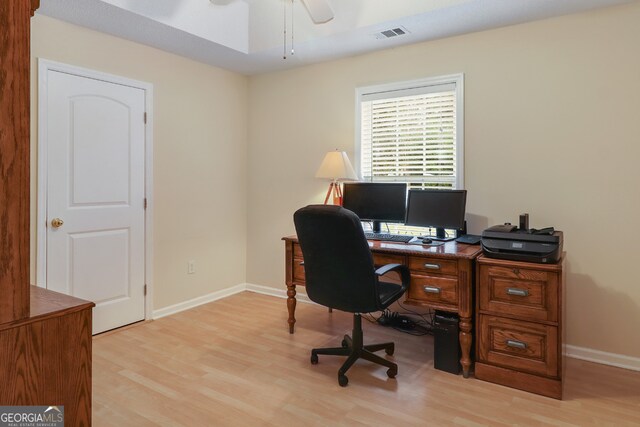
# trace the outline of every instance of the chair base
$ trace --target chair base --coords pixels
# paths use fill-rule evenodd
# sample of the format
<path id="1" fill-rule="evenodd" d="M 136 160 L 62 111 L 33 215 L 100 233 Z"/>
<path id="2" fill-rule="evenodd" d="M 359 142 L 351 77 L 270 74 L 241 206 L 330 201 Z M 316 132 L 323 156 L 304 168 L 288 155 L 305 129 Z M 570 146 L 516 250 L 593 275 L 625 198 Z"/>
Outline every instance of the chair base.
<path id="1" fill-rule="evenodd" d="M 363 345 L 363 333 L 361 323 L 361 315 L 356 313 L 354 319 L 352 337 L 345 335 L 341 347 L 312 349 L 311 354 L 311 364 L 318 364 L 318 355 L 328 355 L 347 356 L 347 359 L 338 372 L 338 381 L 340 385 L 344 387 L 348 384 L 348 379 L 346 373 L 351 367 L 357 359 L 361 358 L 378 364 L 388 368 L 387 372 L 388 378 L 394 378 L 397 374 L 398 369 L 396 364 L 373 353 L 384 349 L 387 355 L 393 355 L 395 347 L 393 342 L 367 345 Z"/>

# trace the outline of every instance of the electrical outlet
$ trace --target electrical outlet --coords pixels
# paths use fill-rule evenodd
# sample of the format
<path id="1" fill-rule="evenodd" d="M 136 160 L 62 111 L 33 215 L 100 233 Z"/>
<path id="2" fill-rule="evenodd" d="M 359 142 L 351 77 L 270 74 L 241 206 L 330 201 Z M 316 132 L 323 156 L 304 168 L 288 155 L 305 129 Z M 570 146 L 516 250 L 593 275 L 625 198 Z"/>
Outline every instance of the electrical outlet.
<path id="1" fill-rule="evenodd" d="M 188 274 L 195 274 L 195 260 L 191 260 L 189 261 L 188 262 Z"/>

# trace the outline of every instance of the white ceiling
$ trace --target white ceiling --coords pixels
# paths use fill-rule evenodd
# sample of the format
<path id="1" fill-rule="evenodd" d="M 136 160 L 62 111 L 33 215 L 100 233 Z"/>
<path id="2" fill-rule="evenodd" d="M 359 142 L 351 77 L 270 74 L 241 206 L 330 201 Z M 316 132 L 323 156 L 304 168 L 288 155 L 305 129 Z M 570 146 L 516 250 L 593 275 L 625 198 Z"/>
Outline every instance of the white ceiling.
<path id="1" fill-rule="evenodd" d="M 536 20 L 629 2 L 637 0 L 327 0 L 335 13 L 335 19 L 324 24 L 314 25 L 299 0 L 240 0 L 42 0 L 39 13 L 178 54 L 202 62 L 249 75 L 285 69 L 312 63 L 408 44 Z M 398 27 L 408 30 L 408 34 L 388 39 L 377 39 L 375 33 Z M 287 16 L 287 59 L 283 59 L 284 48 L 283 35 L 285 9 Z M 291 56 L 291 16 L 292 12 L 295 54 Z"/>

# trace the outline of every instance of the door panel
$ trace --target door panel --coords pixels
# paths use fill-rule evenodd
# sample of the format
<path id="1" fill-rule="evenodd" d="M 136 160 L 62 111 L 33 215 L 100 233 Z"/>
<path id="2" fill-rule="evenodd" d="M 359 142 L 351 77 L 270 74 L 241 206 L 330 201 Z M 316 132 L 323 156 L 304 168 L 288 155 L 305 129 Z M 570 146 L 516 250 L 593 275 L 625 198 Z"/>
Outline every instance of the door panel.
<path id="1" fill-rule="evenodd" d="M 129 204 L 130 198 L 129 158 L 132 141 L 129 137 L 130 109 L 115 99 L 85 96 L 70 100 L 71 108 L 70 119 L 73 127 L 71 144 L 72 161 L 70 167 L 73 186 L 72 205 L 103 204 Z"/>
<path id="2" fill-rule="evenodd" d="M 93 325 L 96 333 L 144 319 L 144 260 L 145 256 L 144 221 L 145 133 L 144 126 L 145 90 L 105 81 L 49 70 L 47 76 L 47 218 L 47 288 L 96 302 Z M 52 227 L 51 220 L 58 217 L 65 222 L 58 228 Z"/>
<path id="3" fill-rule="evenodd" d="M 129 229 L 109 230 L 94 232 L 70 234 L 70 263 L 71 271 L 69 287 L 69 293 L 84 299 L 103 302 L 117 300 L 130 297 L 131 293 L 129 275 Z"/>

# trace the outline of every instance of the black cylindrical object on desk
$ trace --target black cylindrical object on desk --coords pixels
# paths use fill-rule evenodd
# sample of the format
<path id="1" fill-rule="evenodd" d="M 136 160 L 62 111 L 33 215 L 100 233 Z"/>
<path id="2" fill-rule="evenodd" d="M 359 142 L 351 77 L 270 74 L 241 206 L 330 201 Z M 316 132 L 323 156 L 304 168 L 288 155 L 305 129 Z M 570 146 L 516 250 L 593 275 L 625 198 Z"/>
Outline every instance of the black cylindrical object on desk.
<path id="1" fill-rule="evenodd" d="M 525 213 L 520 215 L 519 220 L 519 229 L 524 231 L 528 231 L 529 229 L 529 213 Z"/>
<path id="2" fill-rule="evenodd" d="M 433 329 L 434 341 L 434 368 L 455 374 L 459 374 L 461 370 L 460 360 L 461 354 L 459 342 L 459 319 L 457 315 L 451 313 L 436 311 L 434 319 Z"/>

